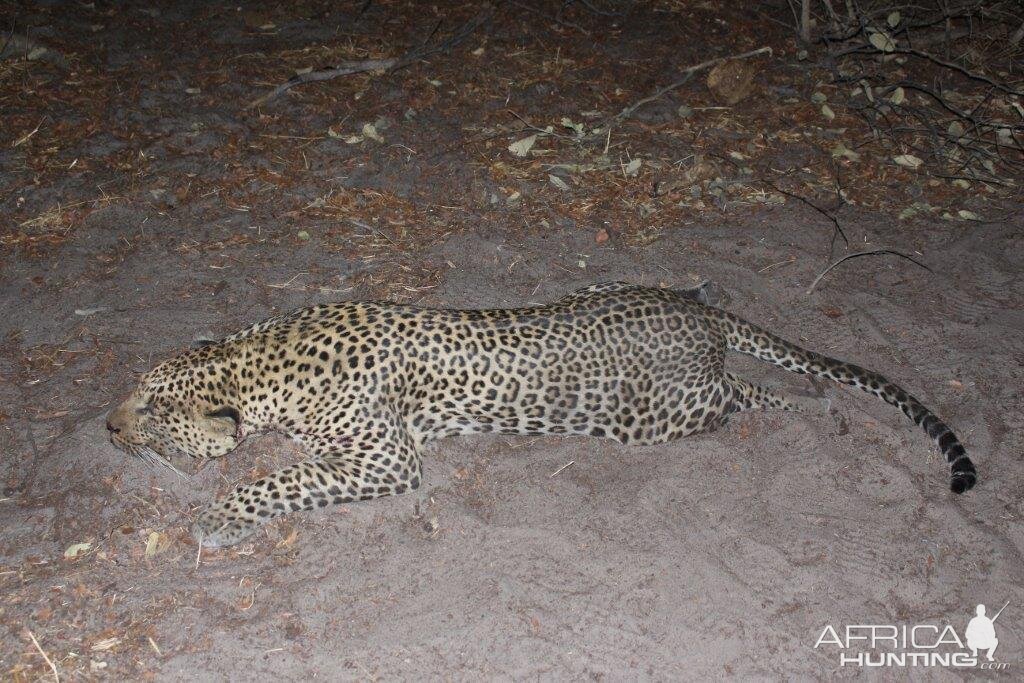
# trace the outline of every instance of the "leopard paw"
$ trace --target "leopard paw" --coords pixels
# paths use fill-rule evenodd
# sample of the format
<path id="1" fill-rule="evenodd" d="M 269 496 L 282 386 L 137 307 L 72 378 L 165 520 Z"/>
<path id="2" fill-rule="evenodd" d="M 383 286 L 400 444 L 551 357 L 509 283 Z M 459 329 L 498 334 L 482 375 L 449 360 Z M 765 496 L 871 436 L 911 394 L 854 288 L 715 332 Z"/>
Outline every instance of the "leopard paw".
<path id="1" fill-rule="evenodd" d="M 204 548 L 217 548 L 230 546 L 238 543 L 249 537 L 258 529 L 259 525 L 257 521 L 240 518 L 236 513 L 230 510 L 226 510 L 222 504 L 214 504 L 201 512 L 192 526 L 192 534 Z"/>

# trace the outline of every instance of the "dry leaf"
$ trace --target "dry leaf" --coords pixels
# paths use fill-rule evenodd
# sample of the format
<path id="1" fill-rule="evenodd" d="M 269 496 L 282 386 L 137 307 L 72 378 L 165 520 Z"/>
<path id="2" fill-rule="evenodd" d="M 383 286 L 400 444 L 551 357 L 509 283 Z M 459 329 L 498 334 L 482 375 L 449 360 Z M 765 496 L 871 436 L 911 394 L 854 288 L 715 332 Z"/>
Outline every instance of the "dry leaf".
<path id="1" fill-rule="evenodd" d="M 165 551 L 170 547 L 172 540 L 168 535 L 153 531 L 148 535 L 144 553 L 145 557 L 152 557 Z"/>
<path id="2" fill-rule="evenodd" d="M 110 650 L 121 642 L 121 637 L 114 636 L 99 641 L 91 646 L 91 651 L 96 652 Z"/>
<path id="3" fill-rule="evenodd" d="M 566 117 L 562 117 L 560 123 L 564 127 L 574 131 L 577 136 L 582 136 L 584 133 L 584 125 L 581 123 L 575 123 L 570 119 Z"/>
<path id="4" fill-rule="evenodd" d="M 904 167 L 912 169 L 916 169 L 924 162 L 919 158 L 910 154 L 898 155 L 900 156 L 893 157 L 893 161 L 897 164 Z"/>
<path id="5" fill-rule="evenodd" d="M 831 153 L 834 158 L 843 157 L 851 161 L 858 161 L 860 158 L 860 154 L 847 148 L 843 142 L 839 142 L 832 148 Z"/>
<path id="6" fill-rule="evenodd" d="M 879 51 L 888 53 L 892 52 L 896 49 L 896 45 L 890 36 L 886 32 L 878 31 L 871 34 L 868 41 Z"/>
<path id="7" fill-rule="evenodd" d="M 289 547 L 294 544 L 298 536 L 298 529 L 293 527 L 289 534 L 275 545 L 275 548 Z"/>
<path id="8" fill-rule="evenodd" d="M 374 140 L 379 143 L 385 143 L 384 137 L 379 134 L 375 125 L 370 123 L 365 123 L 362 128 L 362 134 L 365 138 Z"/>
<path id="9" fill-rule="evenodd" d="M 67 559 L 73 559 L 87 552 L 92 547 L 90 542 L 85 542 L 81 543 L 77 543 L 70 546 L 64 551 L 64 557 Z"/>
<path id="10" fill-rule="evenodd" d="M 550 183 L 559 189 L 564 191 L 570 189 L 568 184 L 563 180 L 557 176 L 549 174 L 549 179 Z"/>
<path id="11" fill-rule="evenodd" d="M 510 144 L 507 149 L 515 156 L 522 158 L 527 156 L 536 141 L 538 135 L 534 134 Z"/>
<path id="12" fill-rule="evenodd" d="M 694 165 L 687 169 L 682 176 L 681 181 L 688 184 L 695 184 L 712 179 L 719 175 L 719 168 L 712 162 L 699 157 L 695 161 Z"/>

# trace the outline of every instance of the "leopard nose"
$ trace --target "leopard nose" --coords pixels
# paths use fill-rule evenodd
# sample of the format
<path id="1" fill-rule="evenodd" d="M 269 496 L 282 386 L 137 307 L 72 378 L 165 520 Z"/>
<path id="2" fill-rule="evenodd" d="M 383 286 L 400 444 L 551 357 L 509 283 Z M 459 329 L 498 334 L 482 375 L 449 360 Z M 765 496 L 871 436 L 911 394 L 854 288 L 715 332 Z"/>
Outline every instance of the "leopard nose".
<path id="1" fill-rule="evenodd" d="M 115 426 L 108 420 L 106 423 L 106 428 L 109 432 L 113 434 L 117 434 L 121 432 L 121 429 Z"/>

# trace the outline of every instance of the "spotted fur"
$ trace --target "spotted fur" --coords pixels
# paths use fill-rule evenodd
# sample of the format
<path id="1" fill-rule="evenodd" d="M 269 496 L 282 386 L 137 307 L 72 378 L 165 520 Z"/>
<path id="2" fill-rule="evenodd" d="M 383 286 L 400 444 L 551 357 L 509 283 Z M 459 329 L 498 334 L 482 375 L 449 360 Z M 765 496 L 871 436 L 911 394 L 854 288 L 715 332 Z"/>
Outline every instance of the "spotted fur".
<path id="1" fill-rule="evenodd" d="M 859 388 L 897 407 L 934 439 L 951 467 L 951 489 L 958 494 L 974 486 L 976 470 L 951 430 L 912 396 L 877 373 L 797 347 L 729 313 L 706 305 L 684 292 L 612 283 L 587 287 L 549 305 L 523 309 L 443 310 L 376 302 L 340 303 L 309 307 L 265 321 L 163 363 L 143 377 L 134 393 L 109 415 L 112 443 L 132 454 L 176 468 L 182 458 L 217 458 L 231 451 L 247 434 L 271 429 L 287 433 L 302 442 L 311 458 L 241 487 L 202 511 L 193 531 L 208 546 L 230 545 L 247 537 L 265 521 L 285 513 L 401 493 L 420 486 L 422 450 L 426 443 L 442 437 L 476 433 L 585 435 L 612 438 L 621 443 L 656 444 L 718 427 L 735 411 L 759 407 L 797 410 L 795 403 L 723 370 L 726 350 L 741 351 L 791 371 L 826 378 Z"/>

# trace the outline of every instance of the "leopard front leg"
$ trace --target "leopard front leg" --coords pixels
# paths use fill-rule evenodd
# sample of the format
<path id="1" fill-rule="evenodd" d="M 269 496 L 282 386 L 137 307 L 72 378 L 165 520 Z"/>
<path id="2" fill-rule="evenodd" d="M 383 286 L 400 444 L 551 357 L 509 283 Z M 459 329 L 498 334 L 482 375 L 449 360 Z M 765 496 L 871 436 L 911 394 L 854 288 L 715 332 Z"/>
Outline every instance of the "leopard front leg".
<path id="1" fill-rule="evenodd" d="M 251 484 L 241 486 L 200 513 L 193 527 L 193 534 L 204 547 L 222 547 L 236 544 L 253 534 L 262 523 L 288 513 L 402 493 L 417 488 L 421 481 L 421 461 L 414 443 L 399 417 L 392 413 L 385 417 L 378 417 L 342 448 L 330 441 L 314 441 L 309 444 L 314 458 L 282 469 Z"/>

